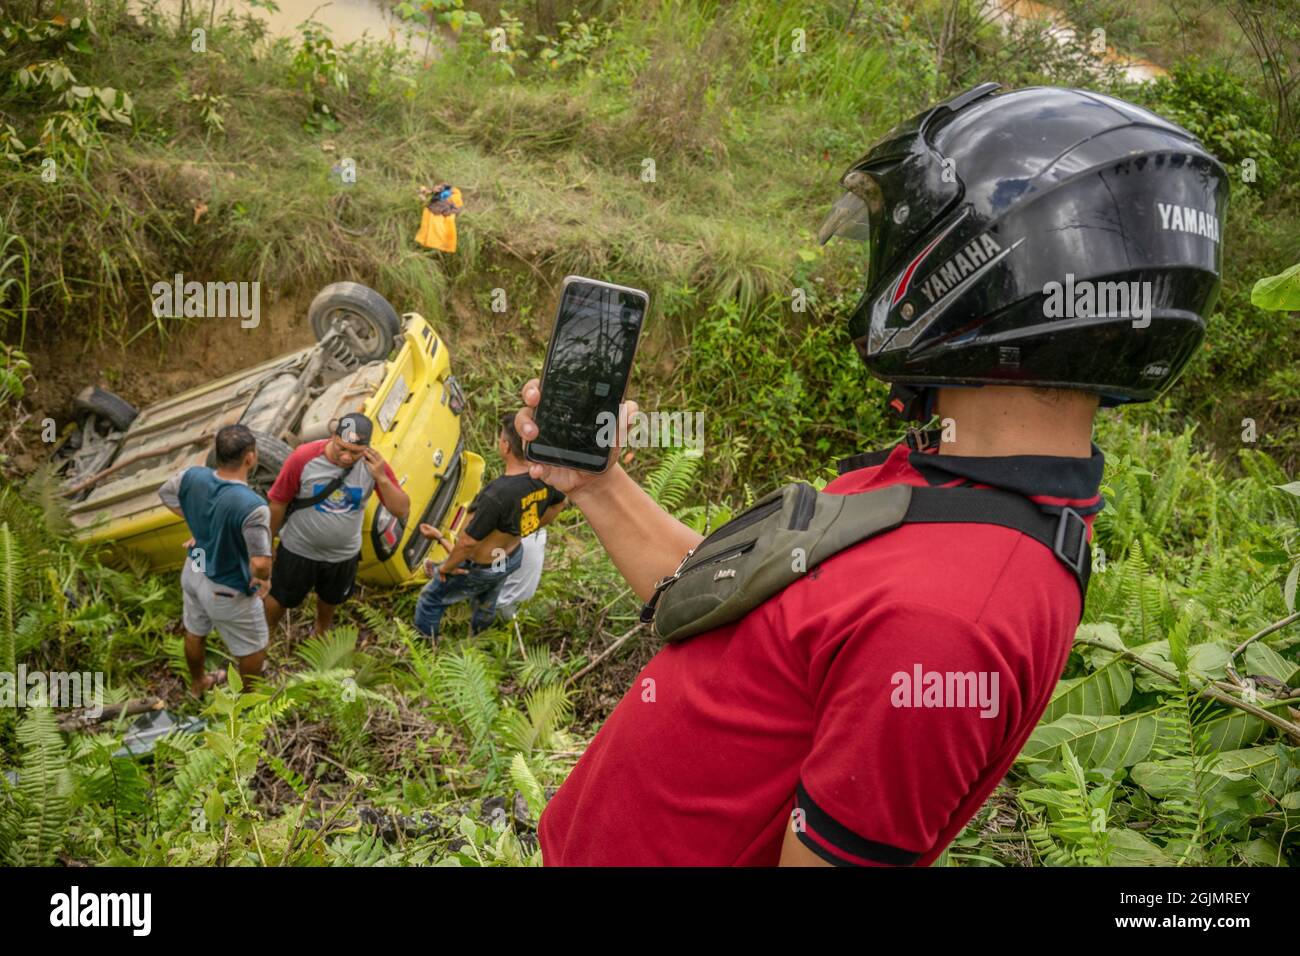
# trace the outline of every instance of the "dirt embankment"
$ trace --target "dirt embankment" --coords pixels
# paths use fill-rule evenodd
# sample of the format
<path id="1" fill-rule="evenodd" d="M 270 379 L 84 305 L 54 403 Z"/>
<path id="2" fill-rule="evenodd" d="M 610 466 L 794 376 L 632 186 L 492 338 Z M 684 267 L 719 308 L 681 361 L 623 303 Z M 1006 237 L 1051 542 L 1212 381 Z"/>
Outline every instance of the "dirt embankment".
<path id="1" fill-rule="evenodd" d="M 70 411 L 72 398 L 84 385 L 95 384 L 108 388 L 139 407 L 282 354 L 311 344 L 314 340 L 305 314 L 310 297 L 300 300 L 283 300 L 266 306 L 256 328 L 243 328 L 238 317 L 175 320 L 164 342 L 156 333 L 147 331 L 130 344 L 66 339 L 30 353 L 36 383 L 30 395 L 32 407 L 53 414 Z"/>
<path id="2" fill-rule="evenodd" d="M 306 317 L 310 294 L 262 303 L 260 321 L 255 328 L 242 328 L 239 318 L 167 320 L 167 336 L 162 341 L 156 331 L 147 329 L 132 342 L 97 341 L 64 333 L 52 340 L 28 339 L 28 355 L 32 363 L 32 380 L 23 405 L 28 414 L 9 449 L 17 472 L 26 472 L 44 460 L 40 423 L 50 417 L 61 427 L 74 416 L 73 397 L 88 384 L 111 390 L 138 408 L 313 343 L 314 339 Z"/>

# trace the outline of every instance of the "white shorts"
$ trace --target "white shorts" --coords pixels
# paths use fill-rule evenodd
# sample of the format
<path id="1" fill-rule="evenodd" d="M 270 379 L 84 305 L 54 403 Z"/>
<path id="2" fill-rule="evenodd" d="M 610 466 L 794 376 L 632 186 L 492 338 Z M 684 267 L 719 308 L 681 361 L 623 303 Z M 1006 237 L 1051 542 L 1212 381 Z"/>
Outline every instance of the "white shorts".
<path id="1" fill-rule="evenodd" d="M 183 597 L 183 622 L 187 631 L 198 636 L 205 636 L 215 628 L 232 656 L 242 658 L 265 649 L 270 641 L 261 596 L 242 594 L 232 588 L 212 582 L 205 574 L 194 569 L 190 561 L 185 561 L 181 578 Z"/>

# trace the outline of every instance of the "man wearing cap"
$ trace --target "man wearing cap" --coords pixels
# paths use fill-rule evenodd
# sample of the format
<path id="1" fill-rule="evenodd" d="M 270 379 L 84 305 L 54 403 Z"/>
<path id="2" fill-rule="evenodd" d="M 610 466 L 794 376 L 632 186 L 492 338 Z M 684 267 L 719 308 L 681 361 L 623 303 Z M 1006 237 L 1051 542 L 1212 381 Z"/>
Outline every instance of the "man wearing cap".
<path id="1" fill-rule="evenodd" d="M 374 424 L 363 414 L 353 412 L 341 418 L 332 437 L 302 444 L 288 457 L 268 495 L 272 534 L 280 535 L 270 593 L 265 601 L 267 625 L 275 627 L 287 608 L 298 607 L 310 592 L 316 591 L 317 603 L 314 633 L 322 634 L 331 626 L 336 607 L 347 599 L 353 589 L 362 546 L 363 518 L 368 498 L 374 491 L 385 508 L 402 522 L 408 517 L 410 501 L 387 462 L 370 445 Z"/>

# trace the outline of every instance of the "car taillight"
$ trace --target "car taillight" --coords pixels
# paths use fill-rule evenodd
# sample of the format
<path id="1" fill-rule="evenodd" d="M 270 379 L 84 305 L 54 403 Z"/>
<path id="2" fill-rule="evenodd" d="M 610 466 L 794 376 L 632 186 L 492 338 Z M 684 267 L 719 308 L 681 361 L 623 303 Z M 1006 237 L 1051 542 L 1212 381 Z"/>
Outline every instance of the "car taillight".
<path id="1" fill-rule="evenodd" d="M 449 397 L 448 406 L 452 413 L 458 416 L 462 413 L 465 403 L 465 399 L 462 391 L 457 381 L 454 376 L 449 376 L 446 382 L 446 387 Z"/>
<path id="2" fill-rule="evenodd" d="M 376 555 L 381 561 L 385 560 L 395 552 L 400 542 L 404 529 L 403 523 L 387 510 L 384 506 L 380 505 L 376 510 L 371 532 L 372 542 Z"/>

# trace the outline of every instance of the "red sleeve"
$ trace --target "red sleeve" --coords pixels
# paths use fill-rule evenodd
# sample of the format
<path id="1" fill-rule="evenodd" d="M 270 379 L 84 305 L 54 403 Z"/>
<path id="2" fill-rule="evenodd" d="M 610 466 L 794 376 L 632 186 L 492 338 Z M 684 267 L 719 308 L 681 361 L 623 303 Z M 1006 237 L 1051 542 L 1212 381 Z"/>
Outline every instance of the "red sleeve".
<path id="1" fill-rule="evenodd" d="M 286 504 L 297 497 L 301 484 L 302 472 L 307 463 L 322 452 L 327 440 L 319 440 L 298 446 L 286 460 L 267 495 L 269 500 Z"/>
<path id="2" fill-rule="evenodd" d="M 391 482 L 399 487 L 400 487 L 397 477 L 386 459 L 383 464 L 385 473 Z"/>
<path id="3" fill-rule="evenodd" d="M 798 839 L 822 858 L 840 865 L 911 865 L 932 848 L 958 808 L 986 776 L 1004 746 L 1008 729 L 1017 727 L 1021 711 L 1015 679 L 992 637 L 981 626 L 938 607 L 895 604 L 873 609 L 845 641 L 814 654 L 815 702 L 815 729 L 812 749 L 802 766 L 796 800 L 803 817 L 795 820 Z"/>

